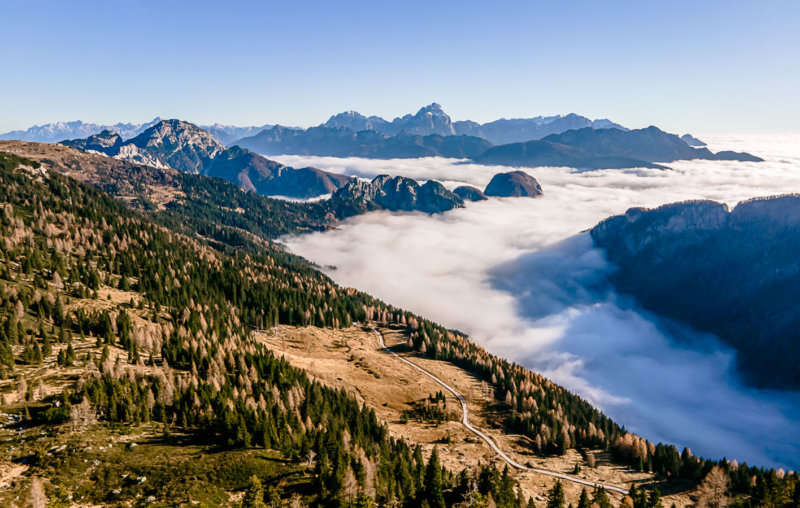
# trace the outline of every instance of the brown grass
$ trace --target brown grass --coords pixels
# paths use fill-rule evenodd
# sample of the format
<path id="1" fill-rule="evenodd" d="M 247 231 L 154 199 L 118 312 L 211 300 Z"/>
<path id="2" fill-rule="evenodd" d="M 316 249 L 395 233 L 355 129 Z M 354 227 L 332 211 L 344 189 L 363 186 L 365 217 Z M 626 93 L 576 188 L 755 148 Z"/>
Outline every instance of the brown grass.
<path id="1" fill-rule="evenodd" d="M 403 412 L 413 408 L 413 403 L 439 391 L 444 391 L 441 386 L 382 350 L 374 333 L 354 327 L 343 330 L 322 329 L 313 327 L 278 327 L 269 331 L 257 333 L 257 339 L 294 365 L 307 371 L 309 375 L 330 386 L 345 389 L 376 411 L 379 418 L 385 421 L 393 435 L 421 445 L 426 455 L 437 445 L 444 465 L 455 471 L 491 462 L 501 468 L 506 465 L 487 446 L 460 424 L 460 408 L 456 399 L 447 392 L 447 409 L 458 414 L 458 420 L 436 425 L 412 419 L 407 423 L 400 422 Z M 499 423 L 506 407 L 492 398 L 490 391 L 473 375 L 449 363 L 422 357 L 408 351 L 405 344 L 408 337 L 398 330 L 382 329 L 387 345 L 400 355 L 406 357 L 448 383 L 467 398 L 470 410 L 470 422 L 488 434 L 517 462 L 548 470 L 571 474 L 576 464 L 581 464 L 582 471 L 577 476 L 591 481 L 626 487 L 633 483 L 639 485 L 651 482 L 653 476 L 611 463 L 607 453 L 595 450 L 596 468 L 587 467 L 579 453 L 573 449 L 561 457 L 538 457 L 525 446 L 527 437 L 505 433 Z M 527 494 L 541 501 L 555 481 L 551 476 L 515 471 L 515 476 Z M 568 502 L 576 504 L 582 487 L 567 481 L 564 485 Z M 688 506 L 691 502 L 686 494 L 665 496 L 664 505 Z M 616 503 L 621 500 L 621 495 L 608 493 Z M 449 437 L 450 443 L 442 442 Z"/>

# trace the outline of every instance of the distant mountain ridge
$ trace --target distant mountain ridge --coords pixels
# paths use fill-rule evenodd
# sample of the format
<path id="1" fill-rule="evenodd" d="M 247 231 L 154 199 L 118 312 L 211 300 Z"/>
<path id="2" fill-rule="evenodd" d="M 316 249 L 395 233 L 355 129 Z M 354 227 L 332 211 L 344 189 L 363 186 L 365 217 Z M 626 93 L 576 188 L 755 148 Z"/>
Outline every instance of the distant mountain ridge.
<path id="1" fill-rule="evenodd" d="M 491 148 L 475 159 L 478 163 L 528 167 L 545 166 L 563 166 L 589 169 L 642 168 L 666 169 L 661 163 L 695 159 L 718 160 L 730 160 L 758 162 L 763 160 L 750 154 L 726 151 L 714 153 L 705 148 L 693 148 L 677 136 L 652 126 L 644 129 L 629 130 L 584 128 L 547 136 L 541 140 L 507 144 Z"/>
<path id="2" fill-rule="evenodd" d="M 0 134 L 0 139 L 7 140 L 14 140 L 41 142 L 58 142 L 65 139 L 84 138 L 107 130 L 115 132 L 124 139 L 132 138 L 145 130 L 161 121 L 161 118 L 157 117 L 151 121 L 143 124 L 127 123 L 118 123 L 111 125 L 102 125 L 94 123 L 86 123 L 79 121 L 59 122 L 33 126 L 25 130 L 15 130 Z"/>
<path id="3" fill-rule="evenodd" d="M 238 140 L 235 144 L 265 155 L 274 155 L 289 154 L 346 157 L 360 157 L 380 159 L 429 157 L 471 158 L 477 156 L 493 145 L 487 141 L 478 137 L 432 134 L 428 135 L 412 134 L 405 131 L 392 136 L 372 130 L 354 131 L 347 127 L 330 127 L 322 126 L 299 130 L 276 126 L 269 130 L 265 130 L 254 136 Z"/>
<path id="4" fill-rule="evenodd" d="M 612 128 L 627 130 L 622 126 L 606 119 L 592 120 L 573 113 L 563 116 L 558 116 L 509 119 L 500 119 L 482 124 L 471 121 L 452 121 L 451 117 L 445 113 L 440 104 L 433 103 L 422 108 L 414 115 L 408 114 L 390 121 L 377 116 L 365 116 L 355 111 L 348 111 L 331 116 L 322 126 L 332 128 L 345 127 L 354 131 L 370 130 L 393 136 L 405 131 L 411 134 L 428 135 L 435 134 L 443 136 L 464 135 L 482 138 L 496 145 L 539 139 L 550 134 L 587 127 L 594 128 Z"/>
<path id="5" fill-rule="evenodd" d="M 263 130 L 271 128 L 275 126 L 271 124 L 265 124 L 261 126 L 247 126 L 243 127 L 216 123 L 211 125 L 200 125 L 201 128 L 209 132 L 213 137 L 226 146 L 231 146 L 237 140 L 246 137 L 255 135 Z"/>
<path id="6" fill-rule="evenodd" d="M 667 169 L 660 163 L 684 159 L 755 161 L 762 160 L 749 154 L 723 151 L 715 154 L 704 148 L 693 148 L 700 141 L 690 137 L 680 138 L 654 127 L 630 130 L 607 119 L 591 120 L 576 114 L 520 119 L 502 119 L 484 124 L 469 121 L 453 122 L 438 103 L 432 103 L 417 112 L 389 121 L 377 116 L 365 116 L 355 111 L 347 111 L 333 116 L 322 125 L 305 129 L 295 129 L 276 126 L 235 142 L 241 146 L 265 155 L 307 155 L 385 159 L 397 158 L 442 157 L 471 159 L 478 163 L 527 167 L 548 166 L 563 166 L 584 169 L 646 168 Z"/>

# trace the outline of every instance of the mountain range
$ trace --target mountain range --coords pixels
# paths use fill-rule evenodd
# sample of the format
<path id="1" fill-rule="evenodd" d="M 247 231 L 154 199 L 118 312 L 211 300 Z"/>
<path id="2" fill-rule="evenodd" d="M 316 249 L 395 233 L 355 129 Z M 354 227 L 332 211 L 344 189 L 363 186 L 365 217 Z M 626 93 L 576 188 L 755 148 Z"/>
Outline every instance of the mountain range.
<path id="1" fill-rule="evenodd" d="M 242 138 L 254 135 L 266 129 L 270 129 L 274 125 L 268 124 L 260 126 L 251 126 L 241 127 L 216 123 L 211 125 L 201 125 L 200 127 L 209 132 L 213 137 L 226 146 L 230 146 L 235 141 Z"/>
<path id="2" fill-rule="evenodd" d="M 442 136 L 463 135 L 483 138 L 495 145 L 542 138 L 547 135 L 585 127 L 626 129 L 620 125 L 605 119 L 593 120 L 573 113 L 547 117 L 539 116 L 531 118 L 502 119 L 482 124 L 471 121 L 452 121 L 439 104 L 433 103 L 422 108 L 415 114 L 408 114 L 390 121 L 377 116 L 366 117 L 355 111 L 347 111 L 334 115 L 319 127 L 337 128 L 345 127 L 353 131 L 372 131 L 384 134 L 390 137 L 403 132 L 414 135 L 428 136 L 434 134 Z M 15 130 L 0 134 L 0 139 L 45 142 L 57 142 L 64 139 L 84 138 L 107 130 L 116 132 L 125 140 L 133 137 L 159 122 L 161 117 L 143 124 L 121 123 L 106 125 L 77 121 L 52 123 L 33 127 L 25 130 Z M 199 126 L 209 132 L 221 143 L 230 146 L 240 139 L 253 136 L 264 130 L 274 128 L 275 124 L 266 124 L 259 126 L 237 126 L 216 123 Z M 294 127 L 281 127 L 285 129 L 302 130 Z"/>
<path id="3" fill-rule="evenodd" d="M 474 122 L 453 122 L 438 104 L 434 103 L 421 109 L 415 114 L 396 118 L 391 122 L 376 116 L 367 117 L 351 110 L 333 116 L 323 125 L 306 129 L 295 129 L 278 126 L 235 141 L 239 145 L 265 155 L 279 155 L 283 154 L 373 158 L 378 159 L 430 157 L 466 158 L 482 164 L 530 167 L 547 166 L 564 166 L 582 169 L 643 168 L 666 169 L 659 163 L 685 159 L 733 160 L 758 162 L 762 159 L 745 153 L 727 152 L 712 153 L 698 140 L 688 135 L 681 137 L 666 133 L 655 127 L 630 130 L 607 120 L 592 120 L 573 114 L 563 116 L 522 119 L 503 119 L 481 125 Z"/>
<path id="4" fill-rule="evenodd" d="M 44 142 L 58 142 L 64 139 L 87 137 L 106 130 L 116 132 L 124 139 L 132 138 L 152 126 L 157 124 L 162 119 L 157 117 L 151 121 L 143 124 L 127 123 L 118 123 L 111 125 L 101 125 L 94 123 L 86 123 L 79 121 L 59 122 L 33 126 L 25 130 L 15 130 L 0 134 L 0 140 L 14 140 Z"/>
<path id="5" fill-rule="evenodd" d="M 607 219 L 591 230 L 591 236 L 597 246 L 605 250 L 607 258 L 619 268 L 611 280 L 620 292 L 632 294 L 646 308 L 714 334 L 738 351 L 737 362 L 745 378 L 755 386 L 786 389 L 800 389 L 800 308 L 797 298 L 800 276 L 797 254 L 800 250 L 800 195 L 789 195 L 741 202 L 731 210 L 724 204 L 708 201 L 687 202 L 663 206 L 652 210 L 634 208 L 621 215 Z"/>
<path id="6" fill-rule="evenodd" d="M 368 130 L 355 131 L 347 127 L 332 127 L 322 126 L 299 130 L 278 126 L 263 131 L 254 136 L 238 140 L 235 144 L 265 155 L 277 155 L 288 154 L 345 157 L 359 157 L 380 159 L 431 157 L 471 158 L 479 155 L 492 146 L 488 141 L 476 137 L 433 134 L 425 135 L 409 133 L 405 131 L 392 136 L 380 132 Z"/>
<path id="7" fill-rule="evenodd" d="M 482 164 L 525 167 L 564 166 L 581 169 L 644 168 L 664 169 L 663 163 L 684 159 L 760 161 L 758 157 L 744 153 L 726 152 L 712 153 L 697 139 L 687 134 L 680 138 L 653 127 L 631 130 L 605 119 L 593 120 L 574 114 L 545 117 L 502 119 L 482 124 L 470 121 L 452 121 L 439 104 L 433 103 L 412 114 L 408 114 L 390 121 L 377 116 L 365 116 L 352 110 L 331 116 L 324 124 L 304 129 L 273 125 L 243 127 L 215 124 L 197 128 L 210 134 L 208 139 L 194 129 L 189 135 L 196 141 L 185 151 L 189 139 L 175 141 L 183 147 L 159 146 L 150 129 L 164 124 L 158 118 L 147 124 L 118 124 L 111 126 L 73 122 L 46 125 L 4 134 L 0 138 L 30 140 L 55 141 L 67 138 L 63 133 L 82 133 L 71 146 L 97 151 L 135 162 L 157 166 L 166 165 L 187 171 L 199 171 L 228 146 L 239 146 L 262 155 L 308 155 L 383 159 L 433 157 L 469 159 Z M 105 131 L 117 134 L 120 140 L 111 139 Z M 230 181 L 238 181 L 239 177 L 231 173 Z M 296 190 L 286 196 L 300 197 Z M 331 182 L 318 182 L 327 189 Z M 155 138 L 165 138 L 157 133 Z"/>
<path id="8" fill-rule="evenodd" d="M 252 191 L 267 195 L 278 195 L 296 198 L 308 198 L 332 192 L 351 181 L 351 177 L 330 173 L 314 168 L 292 168 L 275 162 L 237 146 L 228 149 L 205 130 L 190 123 L 178 120 L 163 120 L 150 127 L 135 137 L 125 142 L 115 132 L 107 131 L 82 139 L 62 141 L 64 145 L 85 150 L 93 150 L 118 159 L 160 168 L 172 168 L 189 173 L 213 176 L 225 179 Z"/>
<path id="9" fill-rule="evenodd" d="M 415 115 L 408 114 L 390 121 L 377 116 L 366 116 L 354 111 L 347 111 L 333 116 L 322 126 L 332 128 L 345 127 L 354 131 L 370 130 L 393 136 L 404 131 L 410 134 L 423 135 L 436 134 L 442 136 L 464 135 L 482 138 L 495 145 L 539 139 L 550 134 L 557 133 L 572 129 L 588 128 L 614 128 L 625 130 L 623 126 L 605 119 L 593 120 L 573 113 L 563 116 L 559 116 L 507 119 L 502 119 L 482 124 L 468 120 L 453 122 L 437 102 L 421 108 Z"/>

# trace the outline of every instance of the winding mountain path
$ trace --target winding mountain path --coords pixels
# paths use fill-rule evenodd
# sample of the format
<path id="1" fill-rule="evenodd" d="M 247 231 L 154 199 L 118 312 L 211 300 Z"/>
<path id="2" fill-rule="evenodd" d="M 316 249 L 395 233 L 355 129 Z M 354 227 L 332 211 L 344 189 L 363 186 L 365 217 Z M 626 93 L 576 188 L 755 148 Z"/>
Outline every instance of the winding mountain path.
<path id="1" fill-rule="evenodd" d="M 627 495 L 629 491 L 623 488 L 605 484 L 593 482 L 557 472 L 530 467 L 517 463 L 499 448 L 497 444 L 487 435 L 468 422 L 469 412 L 466 398 L 448 384 L 425 369 L 392 351 L 385 343 L 383 335 L 376 329 L 372 330 L 378 337 L 381 347 L 396 358 L 427 376 L 453 394 L 461 404 L 462 412 L 462 418 L 461 423 L 470 431 L 479 437 L 495 451 L 507 464 L 516 469 L 527 471 L 558 478 L 567 481 L 594 488 L 601 487 L 605 490 Z"/>

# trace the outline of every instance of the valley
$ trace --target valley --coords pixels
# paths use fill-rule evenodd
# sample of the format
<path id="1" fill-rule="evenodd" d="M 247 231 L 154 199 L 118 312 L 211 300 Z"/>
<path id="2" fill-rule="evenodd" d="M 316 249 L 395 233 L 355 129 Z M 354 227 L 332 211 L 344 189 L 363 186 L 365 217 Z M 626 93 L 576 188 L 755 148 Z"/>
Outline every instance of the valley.
<path id="1" fill-rule="evenodd" d="M 134 1 L 130 2 L 3 2 L 0 41 L 5 72 L 0 84 L 0 508 L 800 508 L 800 105 L 799 4 L 796 0 L 675 2 L 329 2 Z"/>
<path id="2" fill-rule="evenodd" d="M 602 254 L 577 232 L 590 229 L 602 220 L 636 206 L 650 207 L 702 197 L 734 205 L 738 201 L 800 187 L 796 169 L 800 158 L 791 139 L 777 145 L 766 136 L 743 139 L 709 139 L 714 150 L 730 148 L 757 152 L 767 160 L 763 163 L 711 163 L 700 161 L 674 163 L 672 171 L 607 171 L 581 173 L 546 167 L 531 172 L 545 191 L 538 199 L 478 201 L 440 217 L 371 215 L 352 219 L 334 231 L 284 239 L 291 250 L 320 264 L 330 276 L 342 284 L 359 287 L 468 333 L 470 338 L 493 353 L 537 370 L 583 396 L 636 432 L 660 441 L 674 442 L 708 456 L 723 456 L 753 463 L 769 463 L 794 470 L 799 443 L 793 430 L 800 422 L 795 394 L 753 390 L 738 377 L 732 352 L 720 343 L 645 313 L 607 287 L 597 286 L 612 270 Z M 482 188 L 499 169 L 442 160 L 417 162 L 397 161 L 395 170 L 419 178 L 436 178 L 453 187 L 466 184 Z M 301 158 L 286 156 L 280 160 L 322 164 L 337 171 L 366 177 L 390 169 L 386 163 L 361 159 Z M 403 273 L 403 284 L 386 277 L 386 273 Z"/>

